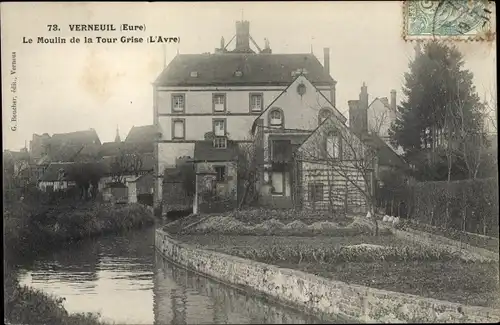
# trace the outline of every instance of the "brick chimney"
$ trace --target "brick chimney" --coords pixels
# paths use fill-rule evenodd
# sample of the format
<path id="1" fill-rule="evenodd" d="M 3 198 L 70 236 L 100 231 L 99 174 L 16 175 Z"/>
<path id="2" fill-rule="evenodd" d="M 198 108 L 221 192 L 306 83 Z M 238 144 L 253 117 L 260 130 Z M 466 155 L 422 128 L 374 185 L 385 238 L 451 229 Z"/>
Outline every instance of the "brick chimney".
<path id="1" fill-rule="evenodd" d="M 396 99 L 396 90 L 392 89 L 391 92 L 390 107 L 392 111 L 396 112 L 397 108 Z"/>
<path id="2" fill-rule="evenodd" d="M 359 100 L 352 100 L 348 101 L 349 111 L 349 124 L 351 129 L 357 134 L 367 133 L 368 129 L 367 117 L 368 101 L 368 96 L 367 87 L 364 82 L 359 95 Z"/>
<path id="3" fill-rule="evenodd" d="M 250 47 L 249 21 L 237 21 L 236 24 L 236 43 L 235 52 L 253 52 Z"/>

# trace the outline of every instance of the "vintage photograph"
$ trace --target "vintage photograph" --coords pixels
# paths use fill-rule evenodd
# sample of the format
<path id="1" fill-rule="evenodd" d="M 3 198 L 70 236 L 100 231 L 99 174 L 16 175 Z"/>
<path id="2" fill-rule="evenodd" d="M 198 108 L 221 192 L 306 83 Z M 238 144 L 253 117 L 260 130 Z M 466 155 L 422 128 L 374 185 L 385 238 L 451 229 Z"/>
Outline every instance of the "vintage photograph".
<path id="1" fill-rule="evenodd" d="M 4 324 L 102 325 L 109 324 L 285 324 L 354 323 L 496 323 L 500 321 L 498 154 L 497 136 L 496 9 L 494 1 L 474 0 L 411 1 L 243 2 L 1 2 L 4 268 Z"/>

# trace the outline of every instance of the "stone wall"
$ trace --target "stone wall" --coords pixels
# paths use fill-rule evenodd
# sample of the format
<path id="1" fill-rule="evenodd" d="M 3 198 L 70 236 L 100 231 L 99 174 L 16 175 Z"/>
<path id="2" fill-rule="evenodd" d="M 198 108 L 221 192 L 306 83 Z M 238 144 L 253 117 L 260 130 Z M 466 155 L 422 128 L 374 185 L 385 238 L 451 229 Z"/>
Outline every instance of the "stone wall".
<path id="1" fill-rule="evenodd" d="M 221 253 L 195 248 L 175 240 L 162 230 L 156 230 L 155 246 L 164 256 L 176 263 L 229 284 L 261 292 L 282 302 L 309 313 L 363 322 L 500 322 L 500 311 L 490 308 L 469 306 L 406 294 L 381 290 L 330 280 L 296 270 L 286 269 Z"/>

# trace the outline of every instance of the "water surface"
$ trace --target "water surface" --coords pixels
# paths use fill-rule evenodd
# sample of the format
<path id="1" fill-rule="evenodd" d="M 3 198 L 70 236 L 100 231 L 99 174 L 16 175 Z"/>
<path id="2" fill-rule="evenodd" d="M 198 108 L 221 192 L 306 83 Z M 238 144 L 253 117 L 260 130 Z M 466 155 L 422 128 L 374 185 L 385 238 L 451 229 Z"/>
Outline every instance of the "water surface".
<path id="1" fill-rule="evenodd" d="M 119 324 L 220 324 L 237 323 L 244 324 L 267 323 L 320 323 L 318 319 L 247 294 L 174 265 L 162 257 L 154 248 L 154 227 L 124 234 L 85 240 L 75 244 L 69 245 L 51 253 L 41 255 L 23 267 L 20 273 L 20 283 L 39 289 L 47 293 L 66 298 L 64 305 L 69 312 L 99 312 L 103 321 Z"/>

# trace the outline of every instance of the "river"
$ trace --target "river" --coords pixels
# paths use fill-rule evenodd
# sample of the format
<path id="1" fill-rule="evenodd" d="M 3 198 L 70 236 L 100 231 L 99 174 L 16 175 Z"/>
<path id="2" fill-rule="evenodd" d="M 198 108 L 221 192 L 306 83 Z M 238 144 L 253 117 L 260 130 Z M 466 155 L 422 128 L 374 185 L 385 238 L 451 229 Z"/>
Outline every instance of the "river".
<path id="1" fill-rule="evenodd" d="M 86 240 L 66 246 L 58 250 L 43 254 L 21 267 L 19 281 L 23 284 L 66 299 L 63 304 L 69 312 L 95 312 L 100 314 L 103 321 L 118 324 L 208 324 L 304 323 L 321 323 L 318 319 L 247 294 L 174 265 L 162 257 L 154 248 L 154 227 L 121 234 Z"/>

